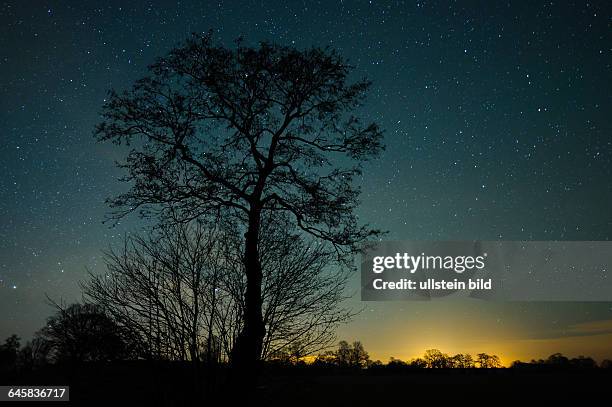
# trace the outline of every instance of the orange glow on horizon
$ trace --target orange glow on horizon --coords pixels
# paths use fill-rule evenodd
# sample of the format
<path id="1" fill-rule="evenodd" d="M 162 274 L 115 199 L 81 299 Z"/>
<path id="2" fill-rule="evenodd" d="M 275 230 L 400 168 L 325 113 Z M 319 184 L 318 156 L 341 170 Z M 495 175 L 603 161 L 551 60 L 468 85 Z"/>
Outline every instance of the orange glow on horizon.
<path id="1" fill-rule="evenodd" d="M 479 352 L 498 356 L 504 366 L 510 366 L 512 362 L 517 360 L 528 362 L 532 360 L 545 359 L 552 354 L 561 353 L 570 358 L 581 356 L 591 357 L 600 363 L 604 359 L 612 359 L 612 320 L 603 320 L 572 324 L 554 329 L 541 329 L 532 325 L 522 324 L 520 320 L 510 321 L 501 321 L 484 310 L 480 312 L 464 312 L 460 314 L 457 309 L 439 309 L 444 307 L 429 305 L 430 309 L 416 320 L 407 320 L 395 310 L 392 318 L 378 319 L 367 317 L 350 325 L 339 332 L 339 338 L 349 341 L 358 340 L 362 342 L 371 359 L 387 363 L 391 357 L 405 361 L 409 361 L 423 355 L 427 349 L 437 349 L 451 356 L 460 353 L 469 354 L 475 357 Z"/>

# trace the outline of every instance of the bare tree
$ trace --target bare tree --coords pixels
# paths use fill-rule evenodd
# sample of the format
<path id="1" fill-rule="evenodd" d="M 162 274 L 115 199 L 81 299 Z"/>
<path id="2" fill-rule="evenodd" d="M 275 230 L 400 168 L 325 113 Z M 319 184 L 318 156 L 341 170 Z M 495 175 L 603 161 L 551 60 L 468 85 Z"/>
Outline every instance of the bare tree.
<path id="1" fill-rule="evenodd" d="M 335 354 L 337 365 L 341 367 L 356 368 L 361 368 L 366 367 L 369 362 L 369 354 L 368 354 L 360 341 L 354 341 L 352 345 L 345 341 L 340 341 L 338 348 Z"/>
<path id="2" fill-rule="evenodd" d="M 451 357 L 451 364 L 453 368 L 460 368 L 462 369 L 473 368 L 475 367 L 475 363 L 471 355 L 469 354 L 457 354 Z"/>
<path id="3" fill-rule="evenodd" d="M 437 349 L 430 349 L 426 350 L 423 358 L 427 364 L 427 367 L 432 368 L 453 368 L 452 362 L 452 358 L 448 354 L 444 353 Z"/>
<path id="4" fill-rule="evenodd" d="M 187 223 L 172 223 L 144 236 L 137 235 L 129 237 L 121 250 L 109 250 L 106 255 L 107 273 L 94 276 L 82 286 L 87 299 L 103 308 L 130 330 L 138 332 L 148 346 L 149 357 L 179 360 L 205 360 L 209 362 L 228 359 L 243 325 L 244 294 L 248 286 L 243 259 L 243 242 L 232 228 L 214 229 L 197 221 Z M 268 236 L 261 243 L 263 278 L 263 310 L 266 332 L 261 358 L 267 358 L 283 349 L 302 355 L 311 354 L 329 345 L 334 339 L 335 326 L 350 319 L 351 311 L 342 307 L 345 286 L 350 270 L 337 261 L 334 249 L 304 237 L 283 215 L 266 219 L 262 231 Z"/>
<path id="5" fill-rule="evenodd" d="M 346 299 L 345 288 L 351 269 L 337 261 L 336 253 L 330 245 L 323 244 L 296 232 L 289 219 L 282 215 L 266 218 L 262 230 L 266 237 L 261 239 L 260 250 L 262 258 L 263 280 L 262 288 L 263 316 L 266 329 L 261 358 L 267 358 L 271 353 L 285 349 L 292 349 L 292 354 L 309 355 L 329 346 L 335 339 L 335 329 L 339 323 L 347 322 L 352 315 L 350 310 L 342 307 L 342 302 Z"/>
<path id="6" fill-rule="evenodd" d="M 354 210 L 358 204 L 359 190 L 352 185 L 353 178 L 360 174 L 360 163 L 376 156 L 382 149 L 382 134 L 376 124 L 363 124 L 353 112 L 362 104 L 369 81 L 347 82 L 350 66 L 334 50 L 314 48 L 302 51 L 291 48 L 263 43 L 256 47 L 248 47 L 239 42 L 231 49 L 214 44 L 209 35 L 193 37 L 150 66 L 150 75 L 138 81 L 130 91 L 122 93 L 111 92 L 103 111 L 103 120 L 96 128 L 97 139 L 130 144 L 132 148 L 123 167 L 132 186 L 130 191 L 111 200 L 111 206 L 118 208 L 117 218 L 137 210 L 144 216 L 178 214 L 182 221 L 221 214 L 227 219 L 232 218 L 240 224 L 243 232 L 243 259 L 246 278 L 243 313 L 243 326 L 232 356 L 235 366 L 254 367 L 261 356 L 266 332 L 263 312 L 261 236 L 262 220 L 267 213 L 287 213 L 295 225 L 314 237 L 332 244 L 340 257 L 349 262 L 347 256 L 357 250 L 360 243 L 378 232 L 358 223 Z"/>
<path id="7" fill-rule="evenodd" d="M 219 291 L 221 267 L 220 257 L 223 250 L 219 243 L 216 230 L 207 228 L 199 222 L 191 224 L 175 224 L 165 225 L 149 235 L 134 235 L 126 238 L 121 250 L 111 249 L 104 254 L 108 273 L 94 276 L 82 286 L 87 300 L 101 306 L 123 325 L 138 333 L 146 344 L 148 357 L 175 360 L 200 360 L 204 351 L 210 358 L 218 354 L 218 341 L 214 336 L 215 312 L 223 298 Z"/>
<path id="8" fill-rule="evenodd" d="M 478 353 L 475 363 L 481 368 L 499 368 L 502 366 L 499 357 L 496 355 L 489 355 L 485 353 Z"/>

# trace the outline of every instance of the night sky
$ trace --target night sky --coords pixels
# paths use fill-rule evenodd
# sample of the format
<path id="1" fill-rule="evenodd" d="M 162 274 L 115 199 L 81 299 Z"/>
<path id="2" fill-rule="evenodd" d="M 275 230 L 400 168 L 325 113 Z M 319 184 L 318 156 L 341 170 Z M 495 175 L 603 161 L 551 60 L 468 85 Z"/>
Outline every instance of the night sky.
<path id="1" fill-rule="evenodd" d="M 124 89 L 146 72 L 146 66 L 193 32 L 214 31 L 214 37 L 228 45 L 240 35 L 250 43 L 267 40 L 298 47 L 333 46 L 355 66 L 355 78 L 366 76 L 374 82 L 364 113 L 385 128 L 387 151 L 375 162 L 368 165 L 360 182 L 363 192 L 360 218 L 389 232 L 388 239 L 573 240 L 610 240 L 612 236 L 612 31 L 612 2 L 596 2 L 383 2 L 379 1 L 265 2 L 61 2 L 17 1 L 0 4 L 0 174 L 0 339 L 15 332 L 27 340 L 51 312 L 44 295 L 70 302 L 80 298 L 78 282 L 86 277 L 86 269 L 102 272 L 101 250 L 120 242 L 124 234 L 141 226 L 137 218 L 130 217 L 114 228 L 101 223 L 108 209 L 103 200 L 125 190 L 113 161 L 123 159 L 124 149 L 95 142 L 92 132 L 109 88 Z M 612 358 L 612 304 L 603 303 L 496 304 L 476 301 L 463 304 L 368 303 L 354 322 L 339 329 L 341 338 L 362 340 L 374 358 L 411 357 L 432 346 L 448 352 L 487 351 L 500 354 L 503 359 L 541 357 L 557 351 Z M 358 274 L 350 289 L 358 290 Z M 364 307 L 355 295 L 354 306 Z"/>

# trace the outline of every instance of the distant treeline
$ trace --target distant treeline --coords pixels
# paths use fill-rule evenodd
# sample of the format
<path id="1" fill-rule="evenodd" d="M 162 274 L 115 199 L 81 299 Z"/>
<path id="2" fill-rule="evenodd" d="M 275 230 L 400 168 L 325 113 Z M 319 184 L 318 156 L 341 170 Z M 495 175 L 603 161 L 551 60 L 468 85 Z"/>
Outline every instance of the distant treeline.
<path id="1" fill-rule="evenodd" d="M 34 339 L 21 346 L 19 337 L 15 335 L 8 337 L 0 347 L 0 372 L 21 371 L 30 371 L 47 365 L 95 362 L 113 362 L 132 361 L 142 359 L 130 350 L 130 345 L 108 322 L 101 319 L 94 323 L 81 321 L 73 326 L 62 325 L 62 330 L 54 330 L 55 319 L 51 318 L 49 324 L 36 334 Z M 351 343 L 340 341 L 336 349 L 326 351 L 315 356 L 306 355 L 301 353 L 302 346 L 298 344 L 274 353 L 265 361 L 268 366 L 279 368 L 302 368 L 383 371 L 395 372 L 418 369 L 466 369 L 483 368 L 487 369 L 503 367 L 498 356 L 480 352 L 474 356 L 467 354 L 459 354 L 451 355 L 436 349 L 425 350 L 424 356 L 405 361 L 391 357 L 388 363 L 384 363 L 379 360 L 371 360 L 362 343 L 358 341 Z M 606 359 L 599 364 L 591 357 L 580 356 L 575 358 L 569 358 L 559 353 L 554 353 L 546 359 L 533 360 L 529 362 L 515 361 L 509 366 L 514 369 L 561 368 L 612 368 L 612 360 Z M 94 328 L 103 320 L 104 330 Z M 198 362 L 206 364 L 208 359 L 204 358 Z"/>
<path id="2" fill-rule="evenodd" d="M 309 365 L 321 367 L 355 368 L 373 370 L 381 369 L 390 370 L 417 369 L 460 369 L 483 368 L 503 368 L 500 359 L 497 355 L 490 355 L 486 353 L 479 353 L 474 356 L 467 354 L 460 354 L 450 355 L 437 349 L 426 350 L 423 356 L 406 361 L 391 357 L 388 363 L 384 363 L 379 360 L 371 360 L 361 343 L 357 341 L 350 344 L 345 341 L 340 341 L 338 349 L 327 351 L 310 360 L 285 352 L 273 356 L 272 363 L 284 365 Z M 554 353 L 546 359 L 533 360 L 529 362 L 515 361 L 511 364 L 510 368 L 599 368 L 612 368 L 612 360 L 606 359 L 599 364 L 592 357 L 579 356 L 575 358 L 569 358 L 559 353 Z"/>

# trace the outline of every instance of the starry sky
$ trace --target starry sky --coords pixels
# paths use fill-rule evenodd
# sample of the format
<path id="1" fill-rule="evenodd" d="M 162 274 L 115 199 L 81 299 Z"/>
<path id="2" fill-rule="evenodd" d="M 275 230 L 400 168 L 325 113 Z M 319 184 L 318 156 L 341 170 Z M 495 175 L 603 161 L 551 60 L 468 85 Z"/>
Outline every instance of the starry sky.
<path id="1" fill-rule="evenodd" d="M 213 31 L 215 38 L 229 45 L 240 35 L 250 43 L 267 40 L 298 47 L 333 46 L 355 66 L 355 77 L 366 76 L 374 82 L 363 114 L 385 128 L 387 150 L 379 160 L 368 165 L 359 183 L 364 192 L 359 214 L 362 220 L 389 231 L 388 239 L 573 240 L 609 240 L 612 236 L 612 101 L 612 5 L 607 1 L 572 2 L 491 1 L 381 1 L 103 2 L 8 1 L 0 5 L 0 263 L 0 338 L 15 333 L 28 339 L 52 311 L 45 303 L 45 294 L 71 302 L 80 298 L 78 282 L 86 277 L 86 269 L 102 271 L 101 250 L 120 242 L 124 234 L 142 226 L 136 218 L 128 218 L 113 228 L 101 223 L 108 210 L 103 199 L 126 190 L 113 163 L 125 154 L 119 147 L 95 143 L 92 133 L 109 88 L 124 89 L 146 72 L 146 66 L 193 32 Z M 433 346 L 448 352 L 498 352 L 504 361 L 546 356 L 556 351 L 612 358 L 612 304 L 606 303 L 388 303 L 359 303 L 357 275 L 349 288 L 357 293 L 352 305 L 364 311 L 337 333 L 345 339 L 361 339 L 374 358 L 410 358 Z"/>

